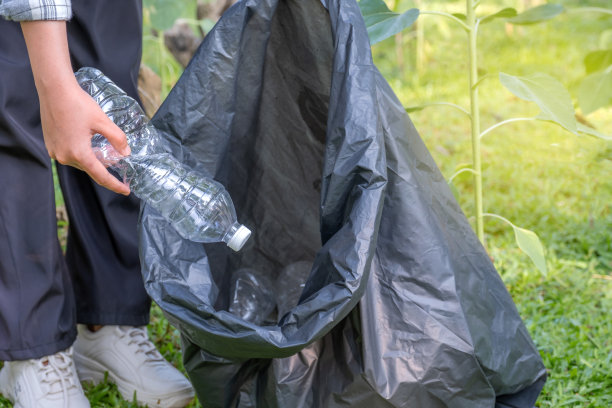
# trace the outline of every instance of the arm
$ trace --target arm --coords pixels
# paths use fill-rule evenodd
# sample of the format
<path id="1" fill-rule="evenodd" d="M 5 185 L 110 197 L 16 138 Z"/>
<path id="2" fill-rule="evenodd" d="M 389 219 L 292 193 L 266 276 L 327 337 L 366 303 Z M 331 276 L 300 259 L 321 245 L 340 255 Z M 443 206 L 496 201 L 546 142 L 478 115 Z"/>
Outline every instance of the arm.
<path id="1" fill-rule="evenodd" d="M 129 149 L 125 135 L 104 113 L 92 98 L 80 88 L 72 71 L 68 48 L 65 21 L 29 21 L 20 23 L 26 43 L 40 103 L 40 111 L 44 140 L 50 157 L 63 164 L 70 165 L 86 172 L 100 185 L 121 194 L 129 195 L 129 187 L 117 180 L 97 159 L 91 148 L 91 138 L 96 132 L 104 135 L 115 149 L 122 154 L 129 155 Z"/>

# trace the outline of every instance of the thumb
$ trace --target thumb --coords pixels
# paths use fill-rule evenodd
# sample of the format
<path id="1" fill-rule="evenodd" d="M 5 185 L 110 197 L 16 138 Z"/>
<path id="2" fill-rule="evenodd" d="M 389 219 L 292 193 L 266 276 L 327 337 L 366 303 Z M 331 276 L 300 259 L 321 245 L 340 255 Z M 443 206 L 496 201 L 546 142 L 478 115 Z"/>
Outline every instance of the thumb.
<path id="1" fill-rule="evenodd" d="M 92 130 L 104 136 L 114 148 L 118 152 L 124 156 L 129 156 L 131 152 L 125 133 L 100 109 L 101 117 L 97 124 L 96 128 Z"/>

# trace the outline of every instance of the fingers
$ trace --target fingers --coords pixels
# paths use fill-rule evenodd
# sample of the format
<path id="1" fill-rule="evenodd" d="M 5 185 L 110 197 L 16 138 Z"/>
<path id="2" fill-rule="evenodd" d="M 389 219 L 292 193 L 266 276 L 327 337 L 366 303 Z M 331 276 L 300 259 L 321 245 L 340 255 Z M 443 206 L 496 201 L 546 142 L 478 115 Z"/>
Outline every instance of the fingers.
<path id="1" fill-rule="evenodd" d="M 91 147 L 91 138 L 95 133 L 99 133 L 106 137 L 117 153 L 124 155 L 130 154 L 125 134 L 110 120 L 94 100 L 74 82 L 74 86 L 62 86 L 62 92 L 57 93 L 40 95 L 41 107 L 41 121 L 44 140 L 50 157 L 56 159 L 59 163 L 69 165 L 83 170 L 96 182 L 102 186 L 115 192 L 126 195 L 130 192 L 129 187 L 115 178 L 96 157 Z"/>
<path id="2" fill-rule="evenodd" d="M 83 170 L 97 183 L 101 186 L 120 194 L 129 195 L 130 191 L 129 187 L 115 178 L 95 156 L 92 152 L 80 161 L 79 167 Z"/>
<path id="3" fill-rule="evenodd" d="M 86 172 L 95 182 L 108 189 L 120 194 L 129 195 L 130 191 L 129 187 L 125 184 L 121 182 L 110 173 L 104 165 L 100 162 L 91 149 L 86 149 L 80 152 L 62 152 L 62 154 L 54 155 L 50 156 L 62 164 L 71 166 Z"/>
<path id="4" fill-rule="evenodd" d="M 98 133 L 104 136 L 114 148 L 119 153 L 124 156 L 129 156 L 131 152 L 129 145 L 128 145 L 126 136 L 122 130 L 109 118 L 100 110 L 100 115 L 95 127 L 93 130 Z"/>
<path id="5" fill-rule="evenodd" d="M 129 195 L 130 191 L 129 187 L 114 177 L 98 159 L 95 155 L 88 141 L 88 149 L 78 161 L 76 167 L 80 168 L 84 171 L 97 183 L 103 187 L 120 194 Z M 130 156 L 130 151 L 125 134 L 102 110 L 95 102 L 92 106 L 93 112 L 93 116 L 91 122 L 91 130 L 104 136 L 118 153 L 124 156 Z"/>

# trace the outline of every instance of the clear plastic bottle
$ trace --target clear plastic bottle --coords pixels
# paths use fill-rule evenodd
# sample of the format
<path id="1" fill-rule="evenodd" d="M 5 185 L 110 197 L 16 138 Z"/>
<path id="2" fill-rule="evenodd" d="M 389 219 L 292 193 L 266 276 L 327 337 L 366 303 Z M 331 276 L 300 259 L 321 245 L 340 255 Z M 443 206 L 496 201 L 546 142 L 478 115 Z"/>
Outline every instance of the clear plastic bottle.
<path id="1" fill-rule="evenodd" d="M 282 269 L 276 281 L 276 300 L 278 311 L 278 318 L 280 319 L 293 308 L 297 306 L 300 298 L 310 274 L 313 264 L 311 261 L 297 261 L 286 266 Z"/>
<path id="2" fill-rule="evenodd" d="M 82 68 L 75 74 L 81 87 L 92 96 L 102 109 L 126 134 L 132 153 L 127 157 L 122 157 L 102 135 L 96 134 L 92 139 L 92 147 L 99 160 L 108 167 L 113 168 L 130 187 L 131 191 L 158 211 L 176 230 L 184 238 L 198 242 L 224 242 L 235 251 L 240 250 L 251 234 L 249 229 L 238 223 L 234 207 L 228 193 L 221 184 L 189 168 L 165 151 L 158 132 L 148 121 L 146 116 L 136 101 L 127 95 L 99 70 L 92 68 Z"/>
<path id="3" fill-rule="evenodd" d="M 251 268 L 242 268 L 237 270 L 232 274 L 231 285 L 229 312 L 243 319 L 258 325 L 264 322 L 273 311 L 275 307 L 274 297 L 271 289 L 272 283 L 266 275 L 258 271 Z"/>

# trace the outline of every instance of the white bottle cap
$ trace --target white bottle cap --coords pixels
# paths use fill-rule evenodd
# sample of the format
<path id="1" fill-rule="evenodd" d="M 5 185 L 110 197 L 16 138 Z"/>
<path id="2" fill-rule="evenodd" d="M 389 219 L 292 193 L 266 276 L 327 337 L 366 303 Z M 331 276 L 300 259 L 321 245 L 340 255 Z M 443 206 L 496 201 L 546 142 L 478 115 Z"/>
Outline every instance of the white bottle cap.
<path id="1" fill-rule="evenodd" d="M 251 232 L 248 228 L 243 225 L 241 225 L 230 239 L 227 244 L 229 247 L 235 251 L 239 251 L 243 246 L 249 238 L 251 234 Z"/>

